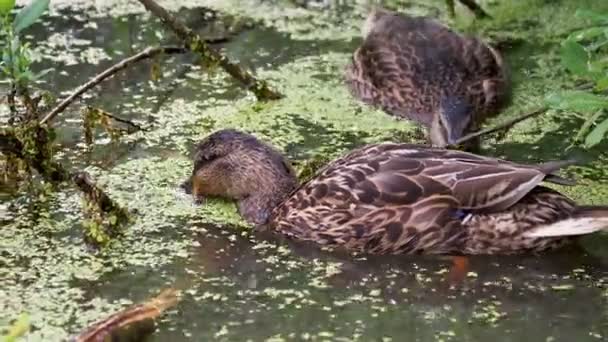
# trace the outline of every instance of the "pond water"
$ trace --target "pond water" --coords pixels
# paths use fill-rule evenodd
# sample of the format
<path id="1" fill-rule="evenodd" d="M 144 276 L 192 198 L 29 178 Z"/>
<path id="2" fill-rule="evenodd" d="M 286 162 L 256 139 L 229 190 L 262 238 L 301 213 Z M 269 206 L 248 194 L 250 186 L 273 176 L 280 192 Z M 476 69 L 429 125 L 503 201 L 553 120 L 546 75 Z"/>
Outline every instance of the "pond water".
<path id="1" fill-rule="evenodd" d="M 194 205 L 177 187 L 191 170 L 190 153 L 195 142 L 217 128 L 234 127 L 249 130 L 284 151 L 297 164 L 318 156 L 334 156 L 358 145 L 390 139 L 416 141 L 417 128 L 355 102 L 341 82 L 342 69 L 359 41 L 357 28 L 364 15 L 360 4 L 335 6 L 324 10 L 299 8 L 282 1 L 245 2 L 247 6 L 236 6 L 238 2 L 186 1 L 187 5 L 211 5 L 231 13 L 250 16 L 259 22 L 216 45 L 286 94 L 286 99 L 262 105 L 217 69 L 208 74 L 193 55 L 166 56 L 158 62 L 142 62 L 107 81 L 86 96 L 83 102 L 142 124 L 147 130 L 112 141 L 100 128 L 91 151 L 84 146 L 80 104 L 73 105 L 56 119 L 63 163 L 89 170 L 112 197 L 135 212 L 136 223 L 125 231 L 124 236 L 103 251 L 93 252 L 82 241 L 80 193 L 67 187 L 43 196 L 33 189 L 3 196 L 0 209 L 0 328 L 25 311 L 32 319 L 32 328 L 25 341 L 59 341 L 121 308 L 143 300 L 170 286 L 183 291 L 181 303 L 162 317 L 150 341 L 248 340 L 389 341 L 591 341 L 608 339 L 608 237 L 600 234 L 587 237 L 574 247 L 548 254 L 511 257 L 471 257 L 463 278 L 453 273 L 451 257 L 369 257 L 334 254 L 306 245 L 250 233 L 230 202 L 212 201 L 203 207 Z M 65 6 L 61 0 L 52 13 L 28 32 L 39 59 L 36 68 L 54 68 L 39 86 L 62 96 L 111 64 L 150 45 L 177 43 L 174 38 L 136 4 L 117 13 L 110 4 L 100 9 Z M 493 13 L 501 14 L 486 27 L 466 20 L 458 23 L 463 29 L 514 35 L 518 42 L 504 51 L 514 74 L 514 103 L 494 123 L 539 106 L 544 95 L 572 83 L 560 66 L 556 51 L 562 35 L 584 24 L 571 17 L 577 7 L 594 8 L 608 12 L 608 2 L 523 0 L 513 3 L 488 4 Z M 608 203 L 608 144 L 590 150 L 566 149 L 582 120 L 566 113 L 551 112 L 515 127 L 502 141 L 487 140 L 483 153 L 523 162 L 535 162 L 578 155 L 589 162 L 564 173 L 581 181 L 576 187 L 558 188 L 584 204 Z M 233 23 L 208 25 L 202 7 L 180 9 L 179 18 L 197 30 L 220 38 Z M 444 14 L 443 1 L 392 1 L 392 5 L 412 13 Z M 160 66 L 162 77 L 153 80 L 152 70 Z"/>

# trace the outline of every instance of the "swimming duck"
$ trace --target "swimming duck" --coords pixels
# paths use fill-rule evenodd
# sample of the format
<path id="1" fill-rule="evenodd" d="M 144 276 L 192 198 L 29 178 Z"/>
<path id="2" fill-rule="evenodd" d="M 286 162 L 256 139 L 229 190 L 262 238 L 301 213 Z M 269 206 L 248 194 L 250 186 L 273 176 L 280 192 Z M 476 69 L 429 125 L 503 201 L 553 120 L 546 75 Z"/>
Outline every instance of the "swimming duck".
<path id="1" fill-rule="evenodd" d="M 413 120 L 427 127 L 431 144 L 438 147 L 455 144 L 459 138 L 477 129 L 486 116 L 496 114 L 507 98 L 508 82 L 506 69 L 501 56 L 497 51 L 477 38 L 464 36 L 429 18 L 409 16 L 374 7 L 368 16 L 362 28 L 364 41 L 357 49 L 345 71 L 345 80 L 353 96 L 367 104 L 379 107 L 390 115 Z M 473 149 L 477 147 L 478 141 L 472 140 L 468 146 Z"/>
<path id="2" fill-rule="evenodd" d="M 237 130 L 228 129 L 215 132 L 203 139 L 196 148 L 192 176 L 183 184 L 187 191 L 200 200 L 211 195 L 237 200 L 240 216 L 260 229 L 271 229 L 288 237 L 356 252 L 375 254 L 511 254 L 554 249 L 571 241 L 573 236 L 591 233 L 608 227 L 608 206 L 579 206 L 562 194 L 539 184 L 543 181 L 571 185 L 570 181 L 553 173 L 572 161 L 552 162 L 539 165 L 523 165 L 464 152 L 404 143 L 379 143 L 358 148 L 325 166 L 308 182 L 298 186 L 296 174 L 288 161 L 274 148 L 251 135 Z"/>

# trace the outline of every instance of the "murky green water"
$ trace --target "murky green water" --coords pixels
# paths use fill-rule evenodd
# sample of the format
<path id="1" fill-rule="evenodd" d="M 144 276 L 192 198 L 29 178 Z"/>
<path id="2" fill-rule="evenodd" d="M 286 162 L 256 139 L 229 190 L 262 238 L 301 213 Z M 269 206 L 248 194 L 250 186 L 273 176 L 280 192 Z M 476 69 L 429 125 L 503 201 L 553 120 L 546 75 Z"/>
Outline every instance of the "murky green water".
<path id="1" fill-rule="evenodd" d="M 103 252 L 93 253 L 83 245 L 80 228 L 80 194 L 67 188 L 39 200 L 26 191 L 1 202 L 0 257 L 0 328 L 23 311 L 31 314 L 33 327 L 26 340 L 58 341 L 118 309 L 150 297 L 166 286 L 173 286 L 184 291 L 182 303 L 163 317 L 151 341 L 227 340 L 289 340 L 526 341 L 604 341 L 608 335 L 608 239 L 601 235 L 589 236 L 577 247 L 543 256 L 470 258 L 469 272 L 463 280 L 453 277 L 450 258 L 424 257 L 356 258 L 322 252 L 313 247 L 245 233 L 232 204 L 217 201 L 200 208 L 178 191 L 177 186 L 190 171 L 189 155 L 194 143 L 214 129 L 231 126 L 246 129 L 274 143 L 297 162 L 319 154 L 334 155 L 364 143 L 394 138 L 413 139 L 416 135 L 414 127 L 352 101 L 341 81 L 341 70 L 358 42 L 356 28 L 362 16 L 360 6 L 339 6 L 321 13 L 270 3 L 237 7 L 230 1 L 214 5 L 265 20 L 269 27 L 244 31 L 222 46 L 229 55 L 254 69 L 287 95 L 286 99 L 261 106 L 220 71 L 206 74 L 190 54 L 162 59 L 162 79 L 151 81 L 151 63 L 142 63 L 101 85 L 85 102 L 150 127 L 113 144 L 102 131 L 98 131 L 96 145 L 90 153 L 84 149 L 78 105 L 73 106 L 57 120 L 64 162 L 87 168 L 115 198 L 137 212 L 137 220 L 122 239 Z M 109 19 L 103 12 L 61 10 L 30 32 L 42 56 L 39 66 L 56 68 L 41 86 L 59 93 L 71 90 L 114 61 L 159 41 L 166 45 L 174 41 L 153 18 L 136 12 Z M 608 2 L 522 0 L 494 11 L 502 14 L 489 29 L 504 28 L 526 39 L 506 52 L 514 73 L 515 102 L 495 122 L 539 105 L 544 94 L 571 83 L 559 65 L 556 50 L 557 36 L 583 24 L 570 17 L 575 8 L 587 5 L 608 8 Z M 608 143 L 589 151 L 565 150 L 581 120 L 563 113 L 552 112 L 517 127 L 501 142 L 488 141 L 484 153 L 521 161 L 534 162 L 577 155 L 589 161 L 588 165 L 568 169 L 567 174 L 579 178 L 581 185 L 562 189 L 583 203 L 608 203 Z M 402 6 L 415 13 L 440 13 L 442 2 L 408 3 Z M 200 10 L 182 10 L 180 17 L 193 27 L 205 30 Z"/>

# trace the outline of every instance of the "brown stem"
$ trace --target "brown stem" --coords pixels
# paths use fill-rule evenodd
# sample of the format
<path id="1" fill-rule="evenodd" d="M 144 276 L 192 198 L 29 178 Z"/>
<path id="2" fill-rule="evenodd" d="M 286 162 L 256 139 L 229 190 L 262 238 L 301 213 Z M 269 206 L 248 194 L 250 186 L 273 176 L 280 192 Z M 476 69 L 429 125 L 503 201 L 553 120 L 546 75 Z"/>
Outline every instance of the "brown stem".
<path id="1" fill-rule="evenodd" d="M 134 63 L 146 59 L 150 58 L 158 54 L 163 53 L 173 54 L 174 53 L 181 53 L 185 52 L 185 49 L 178 47 L 150 47 L 139 53 L 123 60 L 115 64 L 97 75 L 89 81 L 78 88 L 69 96 L 53 108 L 40 122 L 40 124 L 44 124 L 53 119 L 57 115 L 63 111 L 75 100 L 84 93 L 98 84 Z"/>
<path id="2" fill-rule="evenodd" d="M 12 124 L 15 120 L 17 116 L 16 101 L 15 103 L 16 93 L 16 88 L 15 84 L 11 82 L 10 89 L 7 95 L 7 100 L 9 108 L 11 114 L 10 116 L 9 123 Z"/>
<path id="3" fill-rule="evenodd" d="M 549 109 L 545 107 L 542 107 L 532 112 L 527 113 L 512 119 L 501 124 L 497 126 L 471 133 L 457 140 L 453 145 L 460 145 L 472 139 L 476 138 L 480 136 L 489 134 L 504 130 L 509 129 L 516 124 L 520 122 L 541 114 Z"/>
<path id="4" fill-rule="evenodd" d="M 491 18 L 491 16 L 480 6 L 474 1 L 476 0 L 459 0 L 462 4 L 472 11 L 475 15 L 476 16 L 480 18 Z"/>
<path id="5" fill-rule="evenodd" d="M 101 115 L 105 116 L 117 122 L 123 123 L 129 127 L 127 130 L 128 133 L 131 133 L 143 130 L 144 128 L 130 120 L 119 117 L 99 108 L 94 107 L 90 106 L 87 106 L 87 111 L 96 111 Z"/>
<path id="6" fill-rule="evenodd" d="M 223 55 L 208 45 L 204 39 L 184 25 L 153 0 L 139 0 L 147 9 L 155 15 L 181 39 L 190 50 L 198 54 L 211 65 L 218 64 L 230 75 L 241 83 L 243 87 L 253 92 L 258 100 L 262 101 L 282 98 L 281 94 L 271 89 L 265 81 L 256 79 L 252 74 L 242 68 L 238 64 L 233 62 L 227 57 Z"/>

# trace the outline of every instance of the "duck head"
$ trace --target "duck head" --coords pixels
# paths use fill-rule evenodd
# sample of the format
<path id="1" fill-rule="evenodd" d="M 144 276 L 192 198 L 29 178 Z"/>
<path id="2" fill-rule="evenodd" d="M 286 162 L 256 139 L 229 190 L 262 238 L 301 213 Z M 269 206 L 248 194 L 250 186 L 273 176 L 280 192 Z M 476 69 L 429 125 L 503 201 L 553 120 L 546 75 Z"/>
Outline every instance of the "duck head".
<path id="1" fill-rule="evenodd" d="M 431 145 L 442 148 L 450 145 L 455 145 L 458 140 L 472 131 L 474 123 L 473 120 L 473 107 L 464 100 L 456 97 L 442 97 L 438 112 L 434 114 L 430 129 L 430 135 Z"/>
<path id="2" fill-rule="evenodd" d="M 395 14 L 385 9 L 380 7 L 375 6 L 371 7 L 365 20 L 361 28 L 362 37 L 365 39 L 372 31 L 381 25 L 386 21 L 385 19 L 389 18 Z"/>
<path id="3" fill-rule="evenodd" d="M 197 144 L 192 175 L 182 185 L 186 192 L 192 195 L 196 200 L 200 201 L 207 197 L 219 197 L 237 201 L 240 215 L 249 222 L 258 225 L 263 225 L 267 222 L 273 209 L 283 201 L 297 187 L 297 178 L 293 169 L 290 164 L 278 151 L 249 134 L 232 129 L 225 129 L 212 133 Z"/>

